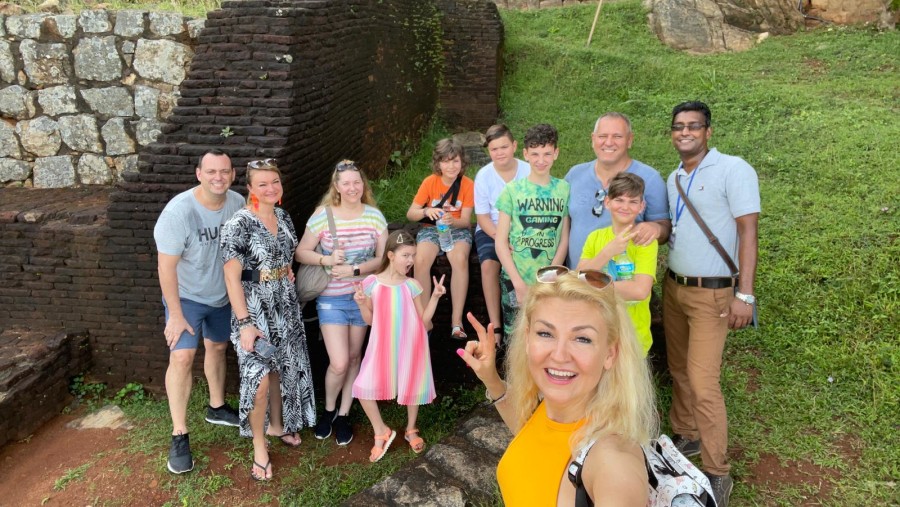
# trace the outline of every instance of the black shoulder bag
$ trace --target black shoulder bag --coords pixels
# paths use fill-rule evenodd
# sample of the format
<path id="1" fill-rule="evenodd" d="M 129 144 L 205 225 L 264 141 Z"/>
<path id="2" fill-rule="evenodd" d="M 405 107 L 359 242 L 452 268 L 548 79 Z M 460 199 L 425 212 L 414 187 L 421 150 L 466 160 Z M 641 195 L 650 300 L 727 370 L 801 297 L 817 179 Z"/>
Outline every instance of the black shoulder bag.
<path id="1" fill-rule="evenodd" d="M 442 208 L 448 200 L 454 204 L 457 200 L 461 185 L 462 175 L 459 175 L 450 186 L 444 196 L 438 204 L 434 206 L 427 206 L 427 202 L 423 207 L 423 209 L 426 207 Z M 435 225 L 435 221 L 427 216 L 422 216 L 424 217 L 418 221 L 421 223 Z"/>

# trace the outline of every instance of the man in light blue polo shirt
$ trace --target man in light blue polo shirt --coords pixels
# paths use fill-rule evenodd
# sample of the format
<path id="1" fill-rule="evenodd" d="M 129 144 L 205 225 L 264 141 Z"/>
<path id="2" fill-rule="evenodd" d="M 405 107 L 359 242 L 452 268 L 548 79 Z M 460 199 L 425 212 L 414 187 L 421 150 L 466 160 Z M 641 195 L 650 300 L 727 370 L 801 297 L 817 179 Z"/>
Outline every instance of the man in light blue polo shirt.
<path id="1" fill-rule="evenodd" d="M 649 245 L 654 238 L 661 244 L 665 243 L 669 234 L 670 224 L 665 183 L 655 169 L 630 157 L 629 152 L 634 138 L 629 117 L 617 112 L 609 112 L 602 115 L 597 121 L 591 136 L 593 149 L 597 159 L 573 166 L 564 178 L 570 184 L 569 213 L 571 224 L 567 264 L 573 270 L 580 260 L 586 238 L 592 231 L 611 226 L 610 214 L 603 206 L 610 180 L 620 172 L 630 172 L 642 178 L 645 184 L 644 200 L 646 204 L 645 210 L 637 217 L 633 241 L 637 245 Z"/>
<path id="2" fill-rule="evenodd" d="M 711 112 L 703 102 L 684 102 L 673 109 L 671 131 L 672 142 L 681 159 L 679 166 L 668 178 L 667 187 L 673 225 L 669 239 L 668 272 L 664 283 L 663 314 L 668 364 L 673 382 L 673 398 L 670 416 L 675 445 L 687 456 L 701 454 L 703 471 L 709 478 L 719 507 L 727 507 L 733 485 L 727 455 L 728 434 L 726 409 L 720 386 L 720 371 L 725 342 L 729 329 L 740 329 L 751 323 L 755 303 L 754 284 L 757 259 L 757 237 L 760 202 L 758 179 L 752 167 L 740 158 L 723 154 L 707 147 L 711 132 Z M 739 275 L 733 274 L 730 266 L 711 244 L 709 239 L 692 215 L 676 187 L 676 181 L 737 269 Z"/>

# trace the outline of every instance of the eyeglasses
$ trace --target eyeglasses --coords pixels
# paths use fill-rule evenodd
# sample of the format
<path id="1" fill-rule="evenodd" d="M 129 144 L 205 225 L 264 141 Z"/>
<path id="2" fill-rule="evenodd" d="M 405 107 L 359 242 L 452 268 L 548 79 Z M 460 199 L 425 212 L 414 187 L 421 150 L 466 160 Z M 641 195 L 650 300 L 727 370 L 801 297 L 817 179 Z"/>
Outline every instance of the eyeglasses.
<path id="1" fill-rule="evenodd" d="M 360 170 L 356 165 L 354 161 L 350 160 L 341 160 L 335 167 L 335 171 L 339 173 L 349 170 L 359 172 Z"/>
<path id="2" fill-rule="evenodd" d="M 246 166 L 250 169 L 258 169 L 266 167 L 277 167 L 277 163 L 276 159 L 272 158 L 267 159 L 255 160 L 249 162 Z"/>
<path id="3" fill-rule="evenodd" d="M 596 202 L 591 210 L 592 214 L 596 217 L 600 217 L 602 215 L 604 208 L 604 200 L 607 195 L 607 191 L 602 188 L 597 191 L 595 196 Z"/>
<path id="4" fill-rule="evenodd" d="M 696 132 L 708 127 L 708 124 L 697 123 L 693 123 L 687 124 L 675 123 L 677 124 L 672 124 L 670 128 L 672 132 L 681 132 L 686 128 L 692 132 Z"/>
<path id="5" fill-rule="evenodd" d="M 556 283 L 560 277 L 570 272 L 574 272 L 580 280 L 599 290 L 605 289 L 611 285 L 613 280 L 609 275 L 598 270 L 589 270 L 573 271 L 565 266 L 555 265 L 551 265 L 540 268 L 537 272 L 536 278 L 539 283 Z"/>

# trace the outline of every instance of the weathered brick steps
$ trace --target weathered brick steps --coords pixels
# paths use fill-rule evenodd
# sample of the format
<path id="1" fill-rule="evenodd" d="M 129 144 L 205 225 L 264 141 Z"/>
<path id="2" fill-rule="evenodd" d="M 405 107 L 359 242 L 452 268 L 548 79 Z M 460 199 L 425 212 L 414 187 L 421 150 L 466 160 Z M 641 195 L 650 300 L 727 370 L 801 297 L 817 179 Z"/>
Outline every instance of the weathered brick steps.
<path id="1" fill-rule="evenodd" d="M 0 448 L 8 442 L 25 438 L 47 421 L 59 414 L 69 399 L 68 388 L 72 377 L 90 368 L 90 348 L 87 333 L 83 331 L 69 331 L 42 329 L 28 330 L 20 328 L 11 328 L 0 333 Z"/>

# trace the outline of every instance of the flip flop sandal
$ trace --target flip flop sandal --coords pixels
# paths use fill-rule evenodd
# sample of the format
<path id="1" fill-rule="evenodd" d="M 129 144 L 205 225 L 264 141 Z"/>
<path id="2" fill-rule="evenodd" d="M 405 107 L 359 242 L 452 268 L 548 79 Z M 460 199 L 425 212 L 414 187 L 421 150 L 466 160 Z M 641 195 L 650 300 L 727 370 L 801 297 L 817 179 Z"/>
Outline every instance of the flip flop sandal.
<path id="1" fill-rule="evenodd" d="M 389 428 L 387 432 L 383 435 L 375 435 L 376 445 L 378 441 L 383 441 L 384 443 L 382 447 L 378 447 L 377 445 L 373 446 L 370 452 L 370 462 L 374 463 L 380 460 L 386 453 L 389 447 L 395 438 L 397 433 Z"/>
<path id="2" fill-rule="evenodd" d="M 467 340 L 468 336 L 463 330 L 461 326 L 457 325 L 452 327 L 451 333 L 451 337 L 457 340 Z"/>
<path id="3" fill-rule="evenodd" d="M 419 431 L 416 427 L 412 429 L 408 430 L 405 433 L 404 439 L 408 442 L 411 448 L 415 454 L 420 454 L 425 448 L 425 442 L 419 435 Z M 417 435 L 414 437 L 410 439 L 410 435 Z"/>
<path id="4" fill-rule="evenodd" d="M 298 447 L 302 444 L 302 440 L 297 432 L 292 433 L 285 433 L 277 437 L 280 439 L 283 444 L 289 447 Z M 292 443 L 288 438 L 290 437 L 297 437 L 297 443 Z"/>
<path id="5" fill-rule="evenodd" d="M 254 467 L 251 470 L 250 475 L 253 480 L 260 482 L 266 482 L 271 480 L 271 478 L 265 475 L 271 465 L 271 460 L 264 466 L 260 464 L 254 460 L 253 463 Z M 256 467 L 257 467 L 263 470 L 263 475 L 261 476 L 256 474 L 255 471 Z"/>

